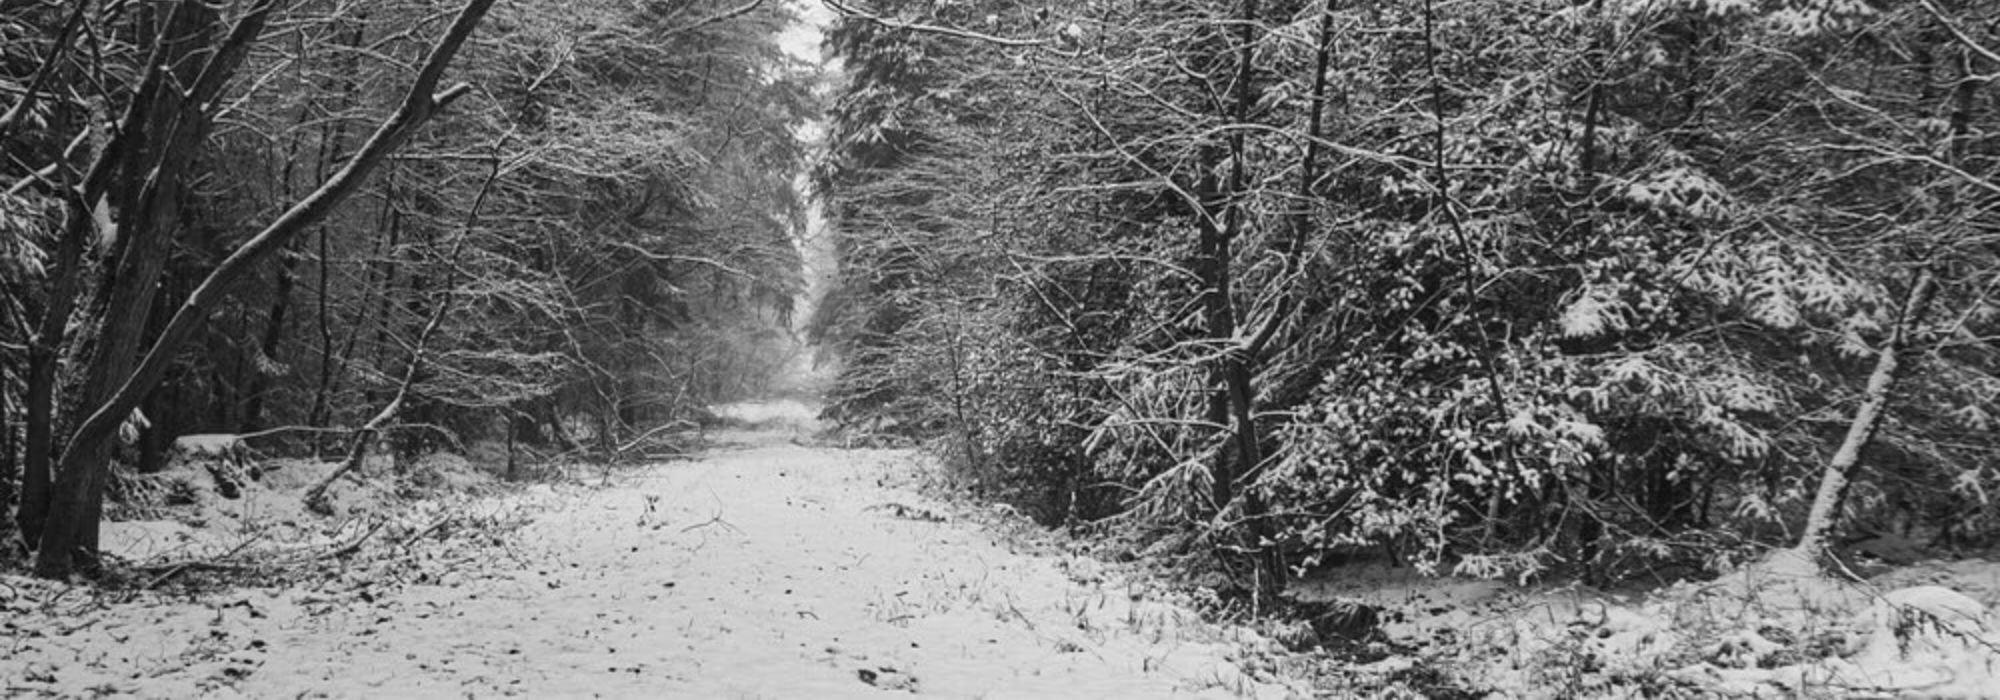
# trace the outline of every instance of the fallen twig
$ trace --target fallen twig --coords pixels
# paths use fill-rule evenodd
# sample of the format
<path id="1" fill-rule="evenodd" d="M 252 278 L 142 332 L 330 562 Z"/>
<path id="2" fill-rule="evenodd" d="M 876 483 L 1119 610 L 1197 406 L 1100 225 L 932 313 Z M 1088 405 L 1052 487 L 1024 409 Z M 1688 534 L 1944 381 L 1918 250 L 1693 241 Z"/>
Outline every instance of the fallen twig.
<path id="1" fill-rule="evenodd" d="M 376 523 L 352 541 L 333 549 L 316 558 L 322 560 L 346 557 L 358 552 L 361 547 L 373 534 L 386 526 L 387 520 Z"/>
<path id="2" fill-rule="evenodd" d="M 728 522 L 718 514 L 705 521 L 684 527 L 679 531 L 683 533 L 709 526 L 718 524 L 740 534 L 741 530 Z"/>
<path id="3" fill-rule="evenodd" d="M 422 530 L 415 533 L 405 538 L 399 545 L 406 547 L 416 541 L 442 528 L 455 518 L 448 514 L 441 517 Z"/>
<path id="4" fill-rule="evenodd" d="M 163 571 L 143 585 L 142 590 L 151 590 L 180 573 L 192 569 L 227 571 L 250 570 L 256 568 L 254 564 L 225 562 L 264 538 L 264 534 L 260 533 L 245 540 L 220 556 L 188 560 L 149 567 L 139 567 L 143 571 Z"/>

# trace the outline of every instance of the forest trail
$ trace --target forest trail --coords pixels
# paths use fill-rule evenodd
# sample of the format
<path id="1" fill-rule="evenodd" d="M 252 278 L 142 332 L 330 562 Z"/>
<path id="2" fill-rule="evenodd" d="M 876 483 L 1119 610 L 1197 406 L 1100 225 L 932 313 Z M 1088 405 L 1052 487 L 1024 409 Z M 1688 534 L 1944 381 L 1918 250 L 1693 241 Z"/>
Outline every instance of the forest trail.
<path id="1" fill-rule="evenodd" d="M 10 694 L 247 697 L 472 697 L 861 698 L 910 692 L 925 696 L 983 698 L 1285 697 L 1287 690 L 1252 682 L 1232 659 L 1255 635 L 1208 625 L 1184 608 L 1147 599 L 1088 559 L 1013 553 L 981 526 L 948 516 L 947 507 L 927 502 L 909 486 L 919 463 L 914 452 L 800 447 L 782 430 L 723 434 L 724 444 L 699 461 L 661 463 L 611 476 L 604 485 L 547 487 L 473 503 L 470 507 L 535 514 L 518 532 L 487 540 L 423 583 L 373 585 L 361 580 L 342 592 L 243 589 L 192 600 L 151 597 L 106 606 L 59 629 L 19 638 L 0 664 Z"/>

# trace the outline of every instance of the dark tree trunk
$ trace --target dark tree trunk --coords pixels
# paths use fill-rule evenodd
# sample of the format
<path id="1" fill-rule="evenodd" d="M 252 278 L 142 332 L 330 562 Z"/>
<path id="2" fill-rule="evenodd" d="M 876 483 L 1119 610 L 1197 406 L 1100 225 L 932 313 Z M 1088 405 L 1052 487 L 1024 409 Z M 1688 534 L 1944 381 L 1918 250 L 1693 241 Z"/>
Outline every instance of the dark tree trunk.
<path id="1" fill-rule="evenodd" d="M 1200 280 L 1207 339 L 1216 355 L 1209 371 L 1211 385 L 1207 419 L 1227 432 L 1230 448 L 1221 451 L 1212 471 L 1215 508 L 1226 510 L 1239 495 L 1244 496 L 1243 511 L 1255 540 L 1268 540 L 1270 524 L 1264 517 L 1263 503 L 1249 489 L 1264 458 L 1254 417 L 1253 358 L 1236 337 L 1239 323 L 1235 307 L 1233 274 L 1234 244 L 1246 227 L 1242 201 L 1247 183 L 1244 168 L 1247 153 L 1244 129 L 1259 93 L 1255 86 L 1255 41 L 1259 14 L 1257 0 L 1243 0 L 1236 25 L 1230 103 L 1228 117 L 1230 128 L 1223 144 L 1205 146 L 1202 153 L 1203 173 L 1194 190 L 1202 209 L 1197 217 L 1197 256 L 1195 271 Z M 1282 589 L 1283 568 L 1271 556 L 1259 555 L 1254 562 L 1254 588 L 1261 602 Z M 1230 167 L 1221 183 L 1213 173 L 1226 153 Z"/>
<path id="2" fill-rule="evenodd" d="M 297 254 L 287 251 L 280 254 L 280 263 L 271 305 L 268 311 L 266 324 L 258 345 L 258 355 L 252 358 L 247 380 L 246 399 L 238 431 L 244 433 L 256 431 L 262 427 L 265 395 L 269 389 L 269 378 L 279 365 L 279 350 L 284 334 L 286 320 L 296 276 Z"/>
<path id="3" fill-rule="evenodd" d="M 377 371 L 386 372 L 392 360 L 393 333 L 397 326 L 395 291 L 397 287 L 398 261 L 402 244 L 403 218 L 396 206 L 394 182 L 396 174 L 392 171 L 385 179 L 384 196 L 388 215 L 387 238 L 381 262 L 383 278 L 375 328 L 374 351 Z M 413 296 L 421 293 L 421 277 L 411 273 L 405 286 Z M 386 398 L 380 390 L 364 391 L 371 404 L 379 404 Z M 419 310 L 413 306 L 407 309 L 414 313 Z"/>
<path id="4" fill-rule="evenodd" d="M 217 427 L 231 425 L 242 395 L 235 378 L 241 375 L 241 350 L 225 341 L 229 336 L 214 334 L 207 339 L 209 349 L 207 354 L 213 364 L 208 369 L 208 384 L 210 388 L 209 405 L 210 412 L 205 424 Z"/>
<path id="5" fill-rule="evenodd" d="M 326 424 L 329 396 L 335 364 L 333 335 L 331 328 L 331 312 L 328 301 L 330 268 L 328 234 L 326 227 L 320 227 L 317 238 L 316 317 L 320 351 L 318 369 L 318 378 L 307 420 L 308 425 L 321 428 Z"/>
<path id="6" fill-rule="evenodd" d="M 540 422 L 536 419 L 537 405 L 544 400 L 530 399 L 522 404 L 516 405 L 507 415 L 509 450 L 517 443 L 533 447 L 545 446 L 546 442 L 542 434 Z"/>
<path id="7" fill-rule="evenodd" d="M 319 355 L 318 379 L 313 399 L 306 418 L 308 424 L 317 427 L 325 425 L 334 364 L 333 353 L 334 345 L 328 301 L 330 266 L 329 228 L 323 224 L 317 227 L 317 263 L 316 296 Z M 345 151 L 349 131 L 347 119 L 331 121 L 322 131 L 313 171 L 314 182 L 323 181 L 337 158 Z M 338 89 L 338 105 L 334 112 L 343 113 L 353 106 L 357 86 L 354 77 L 359 71 L 358 58 L 347 64 Z M 361 13 L 352 31 L 348 33 L 343 47 L 350 55 L 359 56 L 353 49 L 360 46 L 366 35 L 366 13 Z M 300 123 L 304 122 L 308 112 L 302 109 Z M 251 411 L 251 419 L 258 419 L 257 412 Z M 286 192 L 290 191 L 289 177 L 286 183 Z M 314 440 L 316 455 L 318 440 Z"/>
<path id="8" fill-rule="evenodd" d="M 1238 127 L 1229 134 L 1231 161 L 1228 189 L 1229 199 L 1224 234 L 1215 252 L 1220 273 L 1212 295 L 1220 300 L 1220 322 L 1211 325 L 1212 336 L 1229 347 L 1223 357 L 1225 382 L 1233 425 L 1237 466 L 1232 477 L 1240 483 L 1244 499 L 1243 512 L 1255 540 L 1253 549 L 1262 548 L 1256 556 L 1254 589 L 1260 604 L 1274 601 L 1285 585 L 1286 571 L 1274 542 L 1275 530 L 1267 515 L 1265 503 L 1253 487 L 1265 460 L 1256 423 L 1251 349 L 1235 340 L 1239 323 L 1233 299 L 1233 244 L 1244 232 L 1245 162 L 1249 157 L 1244 129 L 1251 120 L 1251 111 L 1262 92 L 1255 87 L 1255 41 L 1260 14 L 1257 0 L 1244 0 L 1240 18 L 1232 122 Z"/>
<path id="9" fill-rule="evenodd" d="M 40 310 L 39 325 L 28 344 L 20 500 L 15 520 L 25 543 L 36 546 L 49 505 L 56 449 L 54 424 L 57 408 L 58 363 L 83 272 L 83 252 L 93 226 L 92 207 L 77 188 L 67 188 L 63 237 L 51 266 L 51 284 L 46 306 Z M 103 186 L 96 183 L 109 175 L 109 157 L 100 157 L 83 183 L 82 191 L 94 191 Z"/>
<path id="10" fill-rule="evenodd" d="M 19 475 L 15 419 L 16 413 L 9 407 L 13 405 L 12 388 L 12 362 L 0 368 L 0 508 L 4 508 L 6 504 L 12 503 L 16 494 Z M 10 520 L 0 519 L 0 543 L 1 547 L 7 541 L 5 535 L 17 525 Z"/>
<path id="11" fill-rule="evenodd" d="M 130 141 L 118 156 L 116 184 L 108 193 L 115 212 L 115 237 L 105 276 L 87 307 L 92 342 L 75 406 L 82 411 L 100 410 L 135 371 L 158 283 L 181 220 L 186 182 L 208 127 L 200 102 L 181 87 L 199 84 L 220 20 L 214 8 L 201 3 L 181 3 L 156 8 L 167 13 L 147 78 L 137 94 L 126 122 Z M 72 436 L 58 463 L 40 543 L 41 562 L 63 561 L 61 570 L 40 571 L 51 576 L 66 574 L 71 564 L 95 561 L 101 500 L 115 440 L 109 438 L 132 409 L 126 408 L 99 420 L 108 427 L 101 436 Z M 154 172 L 174 175 L 154 178 Z"/>
<path id="12" fill-rule="evenodd" d="M 48 514 L 43 524 L 35 574 L 47 578 L 63 578 L 96 555 L 98 519 L 111 439 L 121 421 L 160 380 L 176 351 L 187 342 L 228 289 L 304 231 L 318 223 L 359 186 L 368 173 L 441 108 L 470 89 L 462 85 L 440 92 L 435 89 L 446 66 L 490 6 L 493 0 L 470 0 L 426 59 L 401 106 L 335 176 L 236 249 L 194 291 L 142 357 L 137 354 L 137 333 L 127 324 L 105 323 L 101 327 L 131 335 L 125 358 L 104 354 L 111 344 L 101 342 L 89 385 L 106 376 L 104 399 L 81 404 L 93 408 L 65 444 L 55 472 Z M 127 161 L 150 168 L 121 170 L 130 180 L 134 171 L 184 174 L 198 145 L 203 107 L 213 104 L 279 1 L 267 0 L 254 4 L 220 47 L 162 41 L 145 82 L 118 138 L 139 138 L 129 152 L 146 156 Z M 147 187 L 127 200 L 144 208 L 120 210 L 120 220 L 146 226 L 173 222 L 179 197 L 172 178 L 147 178 Z M 165 96 L 157 96 L 169 67 L 203 63 L 194 80 L 175 83 Z M 214 9 L 202 3 L 174 3 L 169 10 L 176 19 L 198 15 L 212 26 Z M 153 125 L 148 113 L 155 98 L 183 106 L 182 114 Z M 158 246 L 163 229 L 122 229 L 119 238 Z M 137 292 L 126 270 L 120 270 L 109 298 Z M 143 270 L 147 261 L 135 260 L 129 245 L 116 260 Z M 181 51 L 207 60 L 162 60 Z M 144 308 L 144 304 L 109 307 L 113 312 Z M 106 372 L 106 363 L 124 366 L 123 372 Z M 205 35 L 209 27 L 198 27 L 189 34 Z M 114 146 L 107 153 L 127 151 Z"/>
<path id="13" fill-rule="evenodd" d="M 179 431 L 178 421 L 173 418 L 171 409 L 178 405 L 177 396 L 179 392 L 171 386 L 164 386 L 150 393 L 142 404 L 141 411 L 150 418 L 151 425 L 140 432 L 136 470 L 141 473 L 156 473 L 164 470 L 166 466 L 167 447 Z"/>

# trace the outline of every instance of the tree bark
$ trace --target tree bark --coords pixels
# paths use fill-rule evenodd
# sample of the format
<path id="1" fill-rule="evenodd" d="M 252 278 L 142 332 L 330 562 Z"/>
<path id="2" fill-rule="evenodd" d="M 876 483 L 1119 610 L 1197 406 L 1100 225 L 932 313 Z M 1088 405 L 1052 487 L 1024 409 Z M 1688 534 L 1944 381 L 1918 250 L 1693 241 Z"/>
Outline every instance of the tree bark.
<path id="1" fill-rule="evenodd" d="M 1220 349 L 1210 371 L 1213 387 L 1208 419 L 1228 431 L 1235 450 L 1234 459 L 1225 452 L 1215 467 L 1213 490 L 1217 508 L 1223 508 L 1235 497 L 1237 481 L 1262 461 L 1250 410 L 1251 392 L 1247 359 L 1236 341 L 1237 320 L 1233 300 L 1233 244 L 1244 226 L 1240 200 L 1243 194 L 1245 149 L 1243 130 L 1231 129 L 1225 141 L 1231 164 L 1225 180 L 1219 183 L 1211 173 L 1223 150 L 1211 146 L 1204 149 L 1204 173 L 1195 190 L 1203 209 L 1197 218 L 1198 272 L 1203 284 L 1202 297 L 1208 340 Z M 1252 88 L 1257 0 L 1243 0 L 1239 22 L 1229 118 L 1233 127 L 1245 124 L 1255 97 Z"/>
<path id="2" fill-rule="evenodd" d="M 0 367 L 0 505 L 13 502 L 19 478 L 17 456 L 16 429 L 14 422 L 15 412 L 9 409 L 14 384 L 9 375 L 14 374 L 11 363 L 5 367 Z M 4 536 L 18 526 L 11 520 L 0 519 L 0 547 L 4 547 L 9 540 Z"/>
<path id="3" fill-rule="evenodd" d="M 1242 512 L 1249 524 L 1253 551 L 1269 542 L 1271 532 L 1261 499 L 1249 491 L 1264 460 L 1254 416 L 1255 392 L 1252 383 L 1251 348 L 1236 337 L 1239 325 L 1234 299 L 1234 245 L 1244 232 L 1245 163 L 1247 156 L 1245 129 L 1259 93 L 1255 88 L 1255 45 L 1259 8 L 1257 0 L 1243 0 L 1236 24 L 1234 71 L 1227 117 L 1230 128 L 1225 143 L 1230 165 L 1224 181 L 1218 184 L 1207 166 L 1196 190 L 1203 209 L 1198 218 L 1198 247 L 1208 339 L 1219 351 L 1210 372 L 1212 385 L 1208 419 L 1224 428 L 1233 449 L 1221 451 L 1213 471 L 1213 496 L 1218 509 L 1226 510 L 1235 497 L 1244 495 Z M 1271 551 L 1253 556 L 1254 586 L 1259 603 L 1282 591 L 1284 570 Z M 1204 160 L 1212 163 L 1219 149 L 1207 147 Z"/>
<path id="4" fill-rule="evenodd" d="M 1254 86 L 1255 36 L 1259 13 L 1257 0 L 1243 0 L 1239 26 L 1237 72 L 1234 87 L 1232 123 L 1236 127 L 1229 135 L 1231 164 L 1226 191 L 1228 199 L 1223 233 L 1211 253 L 1215 256 L 1216 274 L 1210 300 L 1215 316 L 1212 320 L 1211 334 L 1214 339 L 1228 345 L 1222 359 L 1231 415 L 1234 423 L 1238 466 L 1233 477 L 1240 480 L 1250 479 L 1263 461 L 1253 414 L 1254 391 L 1251 385 L 1250 359 L 1235 337 L 1238 324 L 1234 301 L 1233 269 L 1233 246 L 1244 230 L 1245 162 L 1248 158 L 1243 127 L 1248 124 L 1251 110 L 1258 96 Z"/>
<path id="5" fill-rule="evenodd" d="M 222 78 L 243 58 L 247 37 L 259 30 L 264 13 L 255 11 L 217 47 L 213 36 L 221 21 L 216 9 L 201 3 L 181 3 L 159 9 L 167 13 L 149 61 L 148 75 L 130 107 L 127 125 L 133 129 L 125 148 L 117 156 L 112 189 L 85 202 L 110 202 L 112 223 L 99 234 L 110 247 L 105 278 L 95 288 L 85 312 L 89 325 L 82 383 L 73 406 L 86 411 L 102 406 L 135 367 L 166 259 L 180 225 L 188 175 L 209 129 L 204 104 L 219 94 Z M 53 556 L 67 560 L 79 549 L 94 559 L 97 542 L 97 520 L 116 428 L 131 415 L 141 396 L 136 396 L 112 413 L 104 413 L 101 431 L 85 441 L 73 434 L 58 460 L 42 532 L 40 558 L 50 558 L 51 534 L 59 551 Z M 93 468 L 65 475 L 65 466 L 74 463 L 93 464 Z"/>
<path id="6" fill-rule="evenodd" d="M 321 226 L 317 233 L 317 265 L 316 296 L 317 324 L 320 352 L 317 383 L 307 420 L 308 425 L 323 427 L 325 422 L 335 360 L 334 356 L 329 303 L 330 250 L 327 227 Z M 314 455 L 319 453 L 319 442 L 315 440 Z"/>
<path id="7" fill-rule="evenodd" d="M 1912 334 L 1926 313 L 1935 294 L 1937 282 L 1933 271 L 1927 267 L 1921 271 L 1907 296 L 1900 316 L 1892 327 L 1890 335 L 1878 352 L 1876 365 L 1867 382 L 1862 402 L 1856 411 L 1844 439 L 1826 465 L 1818 490 L 1794 551 L 1816 560 L 1825 551 L 1828 536 L 1839 523 L 1839 514 L 1851 484 L 1853 472 L 1860 462 L 1862 453 L 1878 431 L 1904 367 L 1902 360 Z"/>
<path id="8" fill-rule="evenodd" d="M 246 400 L 238 433 L 253 432 L 261 428 L 263 409 L 270 382 L 268 378 L 278 361 L 279 350 L 283 337 L 287 315 L 296 278 L 297 255 L 288 251 L 281 254 L 276 283 L 264 328 L 246 385 Z"/>
<path id="9" fill-rule="evenodd" d="M 83 203 L 80 194 L 72 190 L 66 209 L 64 233 L 51 267 L 51 290 L 35 333 L 28 342 L 20 501 L 16 514 L 16 523 L 25 543 L 38 544 L 42 525 L 47 513 L 52 482 L 55 442 L 54 425 L 58 359 L 77 293 L 82 269 L 82 254 L 91 226 L 89 207 Z M 108 160 L 100 159 L 92 174 L 99 175 L 108 169 Z"/>
<path id="10" fill-rule="evenodd" d="M 425 122 L 470 87 L 459 85 L 439 93 L 436 89 L 445 68 L 494 1 L 469 0 L 426 59 L 402 104 L 338 173 L 231 254 L 199 284 L 130 372 L 104 373 L 118 388 L 96 406 L 67 442 L 60 459 L 35 568 L 36 576 L 66 578 L 83 558 L 95 558 L 95 535 L 112 433 L 145 393 L 157 384 L 176 352 L 202 324 L 207 314 L 232 285 L 267 260 L 291 240 L 320 221 L 365 180 L 366 176 Z M 196 115 L 213 102 L 280 0 L 266 0 L 253 7 L 220 50 L 213 53 L 184 101 Z M 177 3 L 175 9 L 204 6 L 200 3 Z"/>

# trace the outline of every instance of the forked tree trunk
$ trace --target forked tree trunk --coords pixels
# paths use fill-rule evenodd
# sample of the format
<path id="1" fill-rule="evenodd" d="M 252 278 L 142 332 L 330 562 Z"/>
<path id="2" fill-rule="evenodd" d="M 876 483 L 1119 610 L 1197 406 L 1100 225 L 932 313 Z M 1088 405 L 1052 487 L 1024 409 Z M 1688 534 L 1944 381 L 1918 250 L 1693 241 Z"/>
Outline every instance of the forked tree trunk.
<path id="1" fill-rule="evenodd" d="M 151 67 L 127 112 L 124 148 L 107 152 L 113 173 L 102 193 L 87 193 L 86 204 L 109 206 L 111 225 L 100 225 L 100 241 L 111 244 L 103 277 L 85 308 L 89 350 L 82 367 L 83 380 L 74 405 L 86 411 L 97 410 L 121 389 L 137 365 L 164 266 L 180 227 L 188 176 L 207 137 L 209 118 L 203 104 L 220 93 L 218 80 L 234 70 L 247 49 L 244 31 L 260 25 L 265 14 L 253 11 L 238 30 L 217 42 L 221 19 L 216 8 L 200 3 L 179 3 L 156 8 L 166 14 L 147 65 Z M 97 544 L 97 523 L 116 427 L 128 419 L 144 392 L 102 419 L 103 433 L 86 442 L 73 435 L 58 461 L 42 536 L 42 555 L 49 555 L 50 535 L 57 536 L 58 556 L 66 559 L 80 550 L 94 560 Z M 65 475 L 63 465 L 88 464 L 90 468 Z"/>
<path id="2" fill-rule="evenodd" d="M 1904 369 L 1902 359 L 1914 329 L 1922 320 L 1936 292 L 1936 277 L 1928 267 L 1920 272 L 1888 337 L 1878 352 L 1876 365 L 1867 382 L 1862 402 L 1856 410 L 1845 437 L 1827 464 L 1804 527 L 1794 551 L 1815 559 L 1825 552 L 1829 534 L 1839 523 L 1839 514 L 1851 484 L 1853 472 L 1860 462 L 1862 453 L 1877 433 Z"/>
<path id="3" fill-rule="evenodd" d="M 45 578 L 65 578 L 81 563 L 95 558 L 97 526 L 112 434 L 143 396 L 157 385 L 176 353 L 233 285 L 327 215 L 362 183 L 367 174 L 443 107 L 470 88 L 462 85 L 440 92 L 435 89 L 446 66 L 492 4 L 492 0 L 470 0 L 427 57 L 400 107 L 334 176 L 229 255 L 187 298 L 145 353 L 124 358 L 99 356 L 92 371 L 107 379 L 106 387 L 116 387 L 103 400 L 83 402 L 89 413 L 67 442 L 58 462 L 34 572 Z M 146 157 L 138 162 L 156 167 L 190 162 L 194 153 L 154 152 L 147 147 L 177 146 L 197 151 L 202 139 L 186 137 L 186 132 L 216 100 L 281 0 L 263 0 L 252 6 L 222 44 L 191 47 L 206 58 L 195 80 L 171 86 L 179 107 L 160 133 L 126 128 L 120 136 L 136 139 L 128 149 Z M 160 215 L 158 204 L 174 204 L 150 199 L 151 188 L 123 195 L 147 217 L 121 211 L 121 220 L 150 224 L 174 220 Z M 175 3 L 171 12 L 213 11 L 202 3 Z M 136 241 L 165 234 L 163 230 L 122 232 Z M 148 106 L 143 86 L 133 113 L 143 117 Z M 129 371 L 104 372 L 101 363 L 122 361 Z M 129 288 L 137 281 L 121 273 L 120 288 Z M 148 83 L 157 83 L 163 70 L 148 73 Z M 147 119 L 127 119 L 128 127 L 147 123 Z M 155 59 L 150 65 L 172 65 Z"/>

